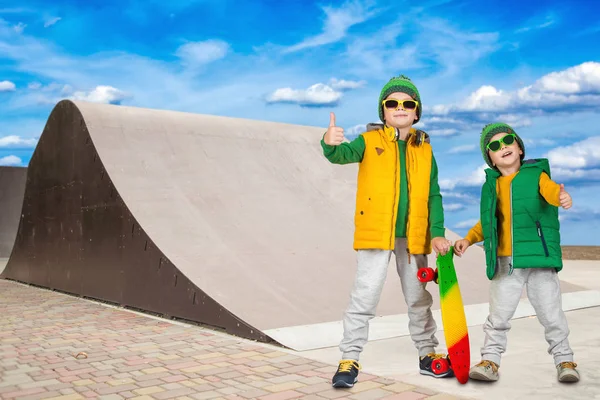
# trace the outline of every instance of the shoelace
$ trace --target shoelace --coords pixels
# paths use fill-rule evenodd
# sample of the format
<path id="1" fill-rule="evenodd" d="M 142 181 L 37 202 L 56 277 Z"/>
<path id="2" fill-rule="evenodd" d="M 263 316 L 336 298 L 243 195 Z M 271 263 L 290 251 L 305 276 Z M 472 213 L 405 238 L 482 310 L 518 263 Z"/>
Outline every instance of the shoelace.
<path id="1" fill-rule="evenodd" d="M 426 355 L 434 360 L 446 358 L 447 357 L 443 354 L 430 353 Z"/>
<path id="2" fill-rule="evenodd" d="M 360 371 L 360 364 L 357 362 L 353 360 L 341 360 L 339 364 L 339 372 L 350 372 L 352 368 L 352 367 L 356 366 Z"/>
<path id="3" fill-rule="evenodd" d="M 563 368 L 567 368 L 574 369 L 578 366 L 577 365 L 575 362 L 564 362 L 559 365 Z"/>
<path id="4" fill-rule="evenodd" d="M 491 368 L 494 373 L 497 373 L 498 371 L 498 366 L 494 363 L 490 361 L 486 360 L 482 360 L 478 365 L 479 366 L 486 368 L 486 369 Z"/>

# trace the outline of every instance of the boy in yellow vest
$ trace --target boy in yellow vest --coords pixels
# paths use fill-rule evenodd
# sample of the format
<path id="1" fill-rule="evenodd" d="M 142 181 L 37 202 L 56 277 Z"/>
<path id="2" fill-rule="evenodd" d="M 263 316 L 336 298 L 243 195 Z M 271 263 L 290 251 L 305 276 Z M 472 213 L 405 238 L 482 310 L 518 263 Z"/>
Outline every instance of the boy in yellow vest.
<path id="1" fill-rule="evenodd" d="M 561 306 L 561 290 L 557 273 L 563 268 L 560 240 L 560 227 L 557 207 L 570 208 L 572 204 L 571 196 L 564 190 L 564 186 L 551 180 L 548 159 L 524 160 L 525 150 L 523 139 L 506 123 L 490 123 L 483 128 L 480 139 L 480 145 L 483 157 L 489 167 L 485 170 L 486 179 L 482 188 L 480 204 L 480 220 L 469 232 L 465 238 L 455 243 L 455 253 L 460 256 L 473 244 L 483 240 L 486 254 L 486 274 L 490 281 L 490 313 L 484 325 L 485 343 L 481 350 L 482 361 L 470 369 L 470 378 L 483 381 L 498 381 L 501 357 L 507 347 L 507 334 L 511 327 L 510 322 L 519 303 L 524 286 L 528 287 L 527 294 L 540 322 L 545 327 L 545 338 L 549 345 L 548 352 L 553 356 L 559 382 L 578 382 L 579 376 L 568 339 L 569 331 L 567 320 Z"/>
<path id="2" fill-rule="evenodd" d="M 434 353 L 438 342 L 435 334 L 437 327 L 431 312 L 432 296 L 417 278 L 417 268 L 428 265 L 426 256 L 433 250 L 446 255 L 451 244 L 445 237 L 442 197 L 439 190 L 437 165 L 425 132 L 415 130 L 412 125 L 420 120 L 422 108 L 419 91 L 409 78 L 402 76 L 393 78 L 382 88 L 378 103 L 378 110 L 382 125 L 376 125 L 351 142 L 343 142 L 343 129 L 335 126 L 335 115 L 331 113 L 329 127 L 321 142 L 325 157 L 331 162 L 337 164 L 359 163 L 355 217 L 354 248 L 357 252 L 357 269 L 349 305 L 343 317 L 344 335 L 340 345 L 342 359 L 332 380 L 333 386 L 340 388 L 351 387 L 357 382 L 360 368 L 359 356 L 368 340 L 369 321 L 374 317 L 386 276 L 391 254 L 395 254 L 396 264 L 408 310 L 410 335 L 419 353 L 420 373 L 436 377 L 453 376 L 452 370 L 436 374 L 432 368 L 433 360 L 448 356 Z"/>

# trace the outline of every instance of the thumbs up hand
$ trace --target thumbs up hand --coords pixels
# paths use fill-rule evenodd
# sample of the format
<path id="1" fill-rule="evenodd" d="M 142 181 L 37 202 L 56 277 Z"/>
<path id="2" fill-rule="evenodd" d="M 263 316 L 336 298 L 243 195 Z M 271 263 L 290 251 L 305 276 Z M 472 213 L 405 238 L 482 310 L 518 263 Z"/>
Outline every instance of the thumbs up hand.
<path id="1" fill-rule="evenodd" d="M 324 137 L 324 142 L 329 145 L 333 145 L 335 146 L 339 145 L 343 142 L 344 138 L 344 129 L 340 127 L 335 127 L 335 115 L 332 111 L 330 114 L 330 121 L 328 129 Z"/>
<path id="2" fill-rule="evenodd" d="M 565 209 L 569 209 L 572 205 L 572 199 L 570 195 L 570 194 L 565 191 L 564 184 L 560 184 L 559 201 L 561 206 Z"/>

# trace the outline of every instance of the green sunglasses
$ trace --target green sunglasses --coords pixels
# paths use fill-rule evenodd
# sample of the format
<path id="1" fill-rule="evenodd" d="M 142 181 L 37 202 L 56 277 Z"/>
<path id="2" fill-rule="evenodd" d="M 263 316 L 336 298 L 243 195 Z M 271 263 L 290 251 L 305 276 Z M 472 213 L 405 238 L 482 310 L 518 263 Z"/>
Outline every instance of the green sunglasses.
<path id="1" fill-rule="evenodd" d="M 506 135 L 500 139 L 489 142 L 486 148 L 494 152 L 495 152 L 501 149 L 503 144 L 508 146 L 514 143 L 516 139 L 516 135 L 512 133 Z"/>

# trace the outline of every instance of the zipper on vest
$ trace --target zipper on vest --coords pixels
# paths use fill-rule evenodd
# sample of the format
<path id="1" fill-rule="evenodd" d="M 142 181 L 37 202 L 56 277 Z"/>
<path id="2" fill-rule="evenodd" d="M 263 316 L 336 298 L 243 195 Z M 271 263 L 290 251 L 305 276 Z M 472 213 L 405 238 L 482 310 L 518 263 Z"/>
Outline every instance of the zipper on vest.
<path id="1" fill-rule="evenodd" d="M 535 221 L 537 228 L 537 232 L 539 237 L 540 237 L 544 250 L 546 257 L 549 257 L 549 253 L 546 241 L 545 240 L 541 226 L 541 224 L 539 220 L 538 220 L 536 221 Z"/>
<path id="2" fill-rule="evenodd" d="M 490 222 L 489 220 L 490 225 L 489 225 L 491 233 L 489 237 L 490 244 L 489 246 L 491 252 L 493 249 L 493 241 L 495 236 L 496 238 L 496 252 L 495 257 L 490 258 L 490 262 L 493 263 L 494 271 L 496 270 L 497 264 L 497 256 L 498 238 L 496 233 L 493 228 L 494 224 L 494 214 L 495 210 L 497 207 L 497 199 L 494 207 L 490 206 Z M 494 196 L 494 192 L 492 192 L 492 197 Z"/>
<path id="3" fill-rule="evenodd" d="M 510 207 L 511 229 L 511 251 L 510 264 L 509 275 L 511 275 L 513 271 L 514 257 L 514 226 L 513 205 L 513 195 L 512 188 L 513 180 L 511 180 L 509 188 L 510 188 Z"/>
<path id="4" fill-rule="evenodd" d="M 399 201 L 399 192 L 397 195 L 397 191 L 399 191 L 398 172 L 401 166 L 400 165 L 398 145 L 397 141 L 393 142 L 395 150 L 395 160 L 398 164 L 398 168 L 394 168 L 394 198 L 398 197 L 398 203 Z M 393 218 L 392 217 L 391 226 L 390 240 L 390 244 L 394 249 L 395 247 L 394 239 L 395 235 L 395 230 L 396 228 L 394 224 Z M 392 209 L 392 216 L 394 212 L 398 213 L 397 209 L 399 204 L 394 201 L 392 207 L 396 207 L 396 210 Z M 408 250 L 408 231 L 407 233 L 407 252 Z M 396 135 L 398 132 L 396 127 L 396 129 Z M 410 264 L 410 258 L 409 261 Z"/>
<path id="5" fill-rule="evenodd" d="M 494 228 L 494 215 L 495 207 L 497 207 L 497 201 L 495 206 L 494 204 L 494 207 L 490 206 L 490 227 L 491 231 L 490 240 L 493 241 L 495 235 Z M 492 250 L 492 246 L 490 246 L 490 250 Z M 494 244 L 492 243 L 491 243 L 492 245 Z M 497 237 L 496 240 L 497 242 Z M 497 248 L 497 243 L 496 246 Z M 497 254 L 497 249 L 496 252 Z"/>

